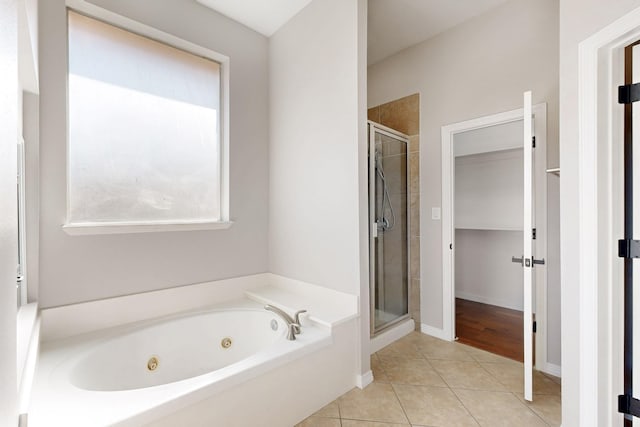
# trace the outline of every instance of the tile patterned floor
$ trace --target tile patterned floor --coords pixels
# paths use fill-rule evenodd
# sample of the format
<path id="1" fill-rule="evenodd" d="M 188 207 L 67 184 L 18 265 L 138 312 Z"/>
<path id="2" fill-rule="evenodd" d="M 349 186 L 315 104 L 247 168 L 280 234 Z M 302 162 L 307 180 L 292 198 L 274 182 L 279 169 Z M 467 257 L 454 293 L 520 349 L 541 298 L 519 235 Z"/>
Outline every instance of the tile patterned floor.
<path id="1" fill-rule="evenodd" d="M 560 379 L 534 371 L 534 401 L 527 404 L 522 394 L 523 383 L 522 364 L 463 344 L 446 342 L 420 333 L 415 332 L 373 354 L 371 360 L 374 382 L 363 390 L 355 388 L 302 422 L 296 427 L 395 427 L 520 426 L 559 426 L 561 421 L 560 391 Z"/>

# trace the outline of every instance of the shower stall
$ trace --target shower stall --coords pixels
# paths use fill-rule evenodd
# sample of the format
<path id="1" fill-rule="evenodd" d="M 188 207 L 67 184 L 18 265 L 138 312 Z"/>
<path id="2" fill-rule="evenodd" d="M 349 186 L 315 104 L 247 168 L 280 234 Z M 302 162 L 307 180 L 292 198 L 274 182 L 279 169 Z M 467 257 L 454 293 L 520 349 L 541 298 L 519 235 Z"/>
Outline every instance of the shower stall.
<path id="1" fill-rule="evenodd" d="M 409 199 L 408 136 L 369 120 L 369 209 L 370 231 L 370 265 L 371 331 L 373 335 L 409 317 L 408 289 L 409 281 L 409 212 L 408 205 Z"/>

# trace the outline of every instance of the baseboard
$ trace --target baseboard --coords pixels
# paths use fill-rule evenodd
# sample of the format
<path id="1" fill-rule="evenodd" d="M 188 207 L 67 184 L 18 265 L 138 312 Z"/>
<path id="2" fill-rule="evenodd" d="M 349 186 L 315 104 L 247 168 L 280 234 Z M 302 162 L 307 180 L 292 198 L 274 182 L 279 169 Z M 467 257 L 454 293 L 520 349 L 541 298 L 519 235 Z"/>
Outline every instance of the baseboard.
<path id="1" fill-rule="evenodd" d="M 433 327 L 423 323 L 421 325 L 421 332 L 427 335 L 428 335 L 447 341 L 449 341 L 449 339 L 446 335 L 443 329 Z"/>
<path id="2" fill-rule="evenodd" d="M 370 353 L 372 354 L 410 333 L 415 330 L 415 323 L 413 319 L 408 319 L 393 326 L 372 338 L 370 341 Z"/>
<path id="3" fill-rule="evenodd" d="M 545 373 L 561 378 L 561 366 L 547 362 L 545 365 L 541 366 L 539 370 Z"/>
<path id="4" fill-rule="evenodd" d="M 372 383 L 374 379 L 373 374 L 371 370 L 369 370 L 369 371 L 362 375 L 357 375 L 356 378 L 356 385 L 358 388 L 363 389 L 368 385 Z"/>
<path id="5" fill-rule="evenodd" d="M 476 295 L 456 290 L 456 298 L 458 298 L 475 302 L 486 304 L 514 310 L 519 311 L 523 311 L 523 307 L 501 300 L 483 296 Z"/>

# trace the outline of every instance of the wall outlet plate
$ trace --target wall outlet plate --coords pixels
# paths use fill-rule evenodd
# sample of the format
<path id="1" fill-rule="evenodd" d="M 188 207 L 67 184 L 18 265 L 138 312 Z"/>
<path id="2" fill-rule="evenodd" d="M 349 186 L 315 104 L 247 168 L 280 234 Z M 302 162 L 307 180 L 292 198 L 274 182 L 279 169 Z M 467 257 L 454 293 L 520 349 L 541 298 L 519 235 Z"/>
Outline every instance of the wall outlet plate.
<path id="1" fill-rule="evenodd" d="M 432 207 L 432 212 L 431 216 L 432 220 L 440 220 L 441 218 L 441 208 L 439 207 Z"/>

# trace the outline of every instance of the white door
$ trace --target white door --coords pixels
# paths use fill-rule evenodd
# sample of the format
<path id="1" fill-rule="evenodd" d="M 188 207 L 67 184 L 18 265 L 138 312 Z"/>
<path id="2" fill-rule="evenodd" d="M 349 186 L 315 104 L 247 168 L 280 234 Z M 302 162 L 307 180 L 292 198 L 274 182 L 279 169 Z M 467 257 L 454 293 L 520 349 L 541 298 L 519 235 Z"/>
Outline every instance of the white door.
<path id="1" fill-rule="evenodd" d="M 524 198 L 523 239 L 524 245 L 523 249 L 524 301 L 523 318 L 524 338 L 524 396 L 527 401 L 532 401 L 533 340 L 533 291 L 532 286 L 533 282 L 534 260 L 532 232 L 533 228 L 534 197 L 533 174 L 534 169 L 533 142 L 532 99 L 531 91 L 524 92 L 524 133 L 523 137 L 524 161 Z"/>
<path id="2" fill-rule="evenodd" d="M 640 239 L 640 104 L 634 103 L 632 106 L 632 151 L 633 161 L 633 218 L 632 222 L 633 234 L 633 239 L 637 240 Z M 633 340 L 633 377 L 632 381 L 634 394 L 633 398 L 640 398 L 640 328 L 636 326 L 640 317 L 640 292 L 636 291 L 640 288 L 640 261 L 633 259 L 633 311 L 634 315 Z M 640 45 L 636 45 L 632 47 L 632 82 L 636 83 L 640 81 Z M 640 418 L 633 417 L 633 427 L 640 427 Z"/>

